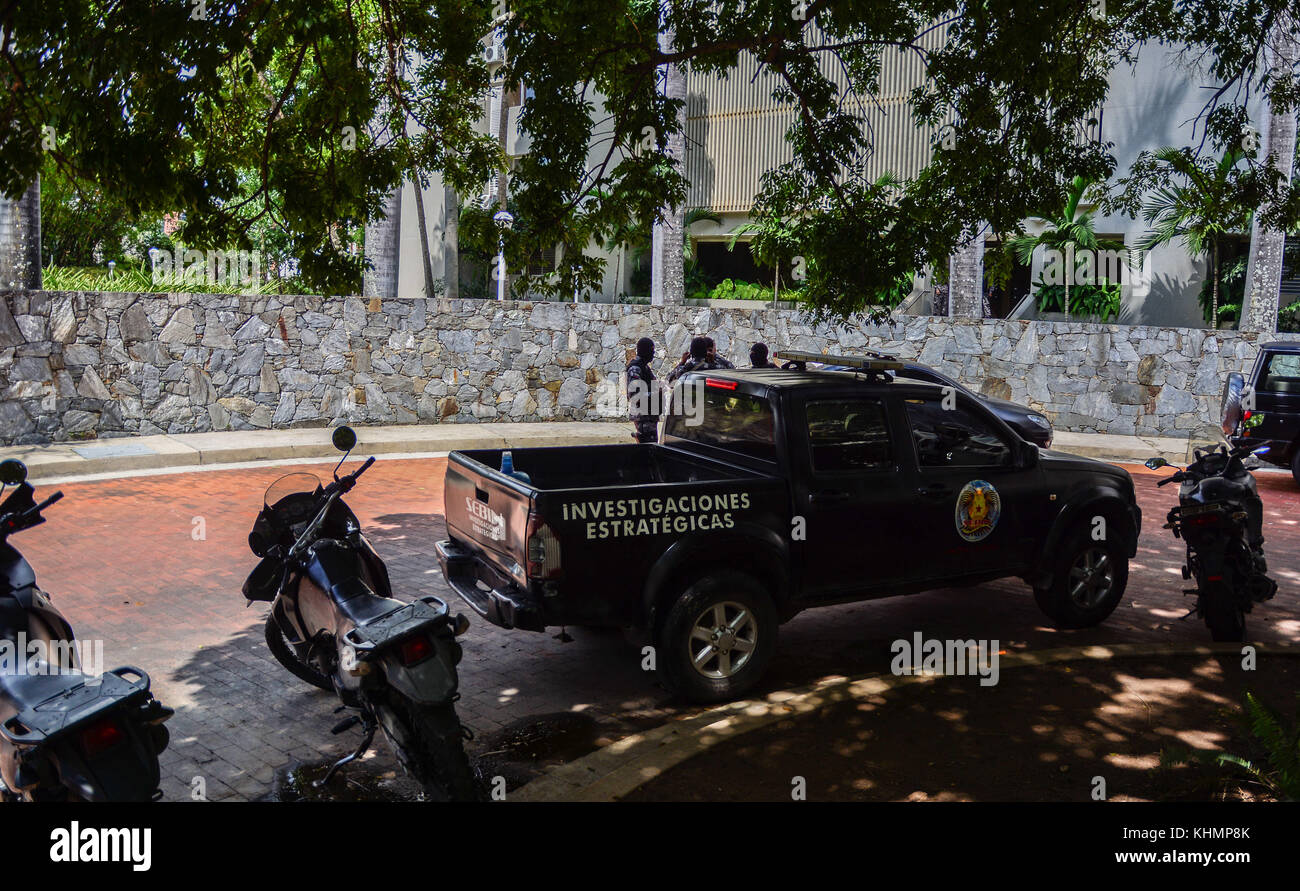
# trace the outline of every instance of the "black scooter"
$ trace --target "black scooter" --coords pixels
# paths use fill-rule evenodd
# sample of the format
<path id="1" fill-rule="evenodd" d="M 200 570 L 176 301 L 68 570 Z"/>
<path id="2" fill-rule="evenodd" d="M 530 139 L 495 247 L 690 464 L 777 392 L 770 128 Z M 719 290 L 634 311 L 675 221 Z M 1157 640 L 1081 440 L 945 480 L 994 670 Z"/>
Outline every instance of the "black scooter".
<path id="1" fill-rule="evenodd" d="M 145 801 L 161 797 L 159 756 L 170 740 L 164 722 L 174 714 L 151 695 L 149 675 L 134 667 L 120 667 L 95 678 L 82 672 L 77 644 L 70 625 L 38 587 L 32 567 L 8 541 L 10 536 L 45 522 L 41 512 L 62 498 L 60 491 L 37 504 L 23 464 L 13 459 L 0 462 L 0 495 L 11 486 L 17 487 L 0 505 L 0 647 L 5 651 L 0 661 L 0 800 L 55 801 Z"/>
<path id="2" fill-rule="evenodd" d="M 1180 482 L 1179 505 L 1169 511 L 1165 527 L 1187 543 L 1187 563 L 1182 569 L 1184 579 L 1196 578 L 1197 588 L 1184 592 L 1198 596 L 1194 611 L 1204 619 L 1215 641 L 1241 641 L 1245 639 L 1245 615 L 1258 603 L 1273 598 L 1278 584 L 1267 576 L 1267 565 L 1263 551 L 1262 508 L 1255 481 L 1243 459 L 1267 451 L 1267 447 L 1230 449 L 1220 444 L 1196 449 L 1194 463 L 1159 482 L 1158 486 Z M 1161 457 L 1148 460 L 1145 466 L 1154 469 L 1171 465 Z"/>
<path id="3" fill-rule="evenodd" d="M 479 800 L 484 796 L 462 746 L 466 735 L 455 711 L 461 650 L 456 638 L 470 626 L 462 615 L 450 616 L 446 603 L 430 595 L 409 603 L 393 599 L 386 567 L 364 536 L 357 518 L 341 499 L 375 460 L 372 456 L 353 472 L 340 478 L 337 471 L 356 444 L 356 434 L 346 426 L 334 430 L 333 445 L 345 454 L 334 471 L 334 481 L 324 487 L 312 473 L 292 473 L 270 486 L 249 538 L 250 549 L 262 559 L 243 586 L 246 599 L 273 603 L 265 628 L 267 645 L 277 660 L 299 679 L 337 695 L 345 708 L 357 711 L 333 729 L 336 735 L 360 724 L 364 738 L 354 752 L 335 763 L 317 785 L 324 785 L 339 768 L 367 752 L 377 729 L 382 730 L 405 768 L 421 785 L 427 798 L 438 800 Z"/>

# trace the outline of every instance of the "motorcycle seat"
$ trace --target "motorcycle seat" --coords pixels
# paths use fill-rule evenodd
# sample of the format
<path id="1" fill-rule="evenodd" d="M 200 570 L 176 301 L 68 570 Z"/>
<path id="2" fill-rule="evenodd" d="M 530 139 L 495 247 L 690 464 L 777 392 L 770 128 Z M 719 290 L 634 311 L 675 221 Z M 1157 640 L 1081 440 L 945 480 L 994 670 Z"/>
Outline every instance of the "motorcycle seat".
<path id="1" fill-rule="evenodd" d="M 356 625 L 364 625 L 402 606 L 402 602 L 378 596 L 364 580 L 358 577 L 352 577 L 334 585 L 331 591 L 331 596 L 340 613 Z"/>

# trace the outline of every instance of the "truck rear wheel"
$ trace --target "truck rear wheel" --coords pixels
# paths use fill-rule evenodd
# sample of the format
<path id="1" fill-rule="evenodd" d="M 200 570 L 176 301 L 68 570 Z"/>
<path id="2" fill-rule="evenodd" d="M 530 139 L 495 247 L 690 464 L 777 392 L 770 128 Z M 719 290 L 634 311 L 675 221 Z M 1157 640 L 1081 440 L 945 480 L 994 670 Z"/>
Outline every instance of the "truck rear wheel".
<path id="1" fill-rule="evenodd" d="M 1068 539 L 1055 568 L 1051 587 L 1034 589 L 1035 598 L 1039 608 L 1061 628 L 1081 628 L 1094 626 L 1105 620 L 1119 604 L 1127 584 L 1128 572 L 1128 557 L 1120 543 L 1112 539 L 1101 541 L 1093 540 L 1087 529 L 1081 529 Z"/>
<path id="2" fill-rule="evenodd" d="M 1300 484 L 1300 445 L 1295 446 L 1295 452 L 1291 464 L 1291 471 L 1293 475 L 1293 478 L 1297 484 Z"/>
<path id="3" fill-rule="evenodd" d="M 661 680 L 670 691 L 698 703 L 722 702 L 740 697 L 760 680 L 775 650 L 778 620 L 772 599 L 756 580 L 739 572 L 721 571 L 701 578 L 690 585 L 672 605 L 658 632 L 658 672 Z"/>

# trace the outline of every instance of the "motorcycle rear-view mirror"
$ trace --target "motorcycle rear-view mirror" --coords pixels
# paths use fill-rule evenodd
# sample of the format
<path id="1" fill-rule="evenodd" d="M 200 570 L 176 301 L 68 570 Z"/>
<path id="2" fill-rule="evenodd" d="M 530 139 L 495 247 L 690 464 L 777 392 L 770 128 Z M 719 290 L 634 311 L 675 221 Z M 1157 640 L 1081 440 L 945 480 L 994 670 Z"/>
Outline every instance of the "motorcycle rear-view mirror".
<path id="1" fill-rule="evenodd" d="M 1271 451 L 1269 446 L 1263 446 L 1259 448 L 1252 451 L 1251 453 L 1253 456 L 1257 456 L 1265 454 Z"/>
<path id="2" fill-rule="evenodd" d="M 357 437 L 354 430 L 348 426 L 344 425 L 335 429 L 332 434 L 332 443 L 337 450 L 346 454 L 350 452 L 355 446 L 357 442 Z"/>
<path id="3" fill-rule="evenodd" d="M 342 425 L 335 429 L 332 434 L 332 443 L 337 450 L 344 454 L 334 469 L 333 476 L 337 481 L 339 469 L 357 443 L 357 437 L 354 430 L 348 426 Z"/>
<path id="4" fill-rule="evenodd" d="M 1161 457 L 1155 457 L 1145 461 L 1145 466 L 1152 470 L 1169 466 L 1169 462 L 1165 459 Z"/>
<path id="5" fill-rule="evenodd" d="M 6 486 L 22 484 L 27 477 L 27 469 L 23 463 L 15 459 L 7 459 L 0 463 L 0 482 Z"/>

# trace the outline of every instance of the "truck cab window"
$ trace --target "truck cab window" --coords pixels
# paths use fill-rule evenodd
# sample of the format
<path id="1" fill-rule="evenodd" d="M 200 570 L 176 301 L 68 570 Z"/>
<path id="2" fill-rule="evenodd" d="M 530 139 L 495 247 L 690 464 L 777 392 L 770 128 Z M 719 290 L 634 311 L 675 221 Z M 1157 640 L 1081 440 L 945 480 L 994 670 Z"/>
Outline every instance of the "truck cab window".
<path id="1" fill-rule="evenodd" d="M 887 423 L 883 407 L 879 402 L 864 400 L 828 400 L 808 402 L 807 415 L 812 468 L 816 472 L 828 472 L 884 469 L 893 465 Z"/>
<path id="2" fill-rule="evenodd" d="M 673 400 L 675 407 L 669 414 L 665 423 L 664 436 L 672 436 L 772 462 L 776 460 L 773 411 L 766 399 L 726 389 L 718 389 L 707 386 L 698 389 L 702 412 L 694 418 L 690 399 L 683 399 L 683 391 L 689 380 L 675 388 Z"/>
<path id="3" fill-rule="evenodd" d="M 986 420 L 961 406 L 945 409 L 940 399 L 908 399 L 906 405 L 908 420 L 917 454 L 918 464 L 922 467 L 977 467 L 1006 466 L 1013 463 L 1013 449 Z"/>
<path id="4" fill-rule="evenodd" d="M 1295 394 L 1300 394 L 1300 354 L 1279 353 L 1271 356 L 1265 372 L 1261 377 L 1259 389 L 1264 392 Z"/>

